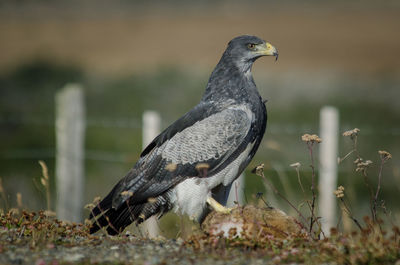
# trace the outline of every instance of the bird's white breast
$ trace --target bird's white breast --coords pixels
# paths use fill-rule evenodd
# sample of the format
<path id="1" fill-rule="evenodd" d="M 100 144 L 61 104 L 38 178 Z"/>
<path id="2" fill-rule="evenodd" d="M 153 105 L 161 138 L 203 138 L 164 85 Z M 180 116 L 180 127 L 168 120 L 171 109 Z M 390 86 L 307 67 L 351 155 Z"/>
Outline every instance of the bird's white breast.
<path id="1" fill-rule="evenodd" d="M 201 178 L 197 177 L 190 178 L 178 184 L 173 190 L 173 194 L 171 198 L 171 201 L 174 206 L 174 210 L 182 214 L 186 214 L 193 219 L 198 219 L 201 215 L 205 208 L 207 198 L 212 196 L 211 190 L 220 184 L 226 186 L 233 182 L 241 173 L 239 170 L 240 166 L 248 161 L 248 156 L 255 144 L 250 142 L 246 149 L 231 163 L 229 165 L 214 176 Z"/>

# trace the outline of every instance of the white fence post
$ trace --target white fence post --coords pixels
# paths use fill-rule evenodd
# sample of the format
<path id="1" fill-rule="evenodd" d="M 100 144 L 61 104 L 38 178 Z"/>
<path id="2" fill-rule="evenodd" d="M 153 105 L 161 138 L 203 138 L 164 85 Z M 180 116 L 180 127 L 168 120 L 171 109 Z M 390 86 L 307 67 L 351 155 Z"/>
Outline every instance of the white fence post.
<path id="1" fill-rule="evenodd" d="M 56 212 L 59 219 L 77 222 L 81 222 L 82 207 L 83 203 L 84 173 L 84 149 L 85 119 L 84 96 L 81 86 L 77 84 L 67 84 L 61 91 L 57 93 L 55 98 L 56 106 L 56 181 L 57 199 Z"/>
<path id="2" fill-rule="evenodd" d="M 145 111 L 143 114 L 143 131 L 142 138 L 143 150 L 160 132 L 161 119 L 159 113 L 155 111 Z M 148 235 L 151 238 L 156 238 L 159 234 L 159 229 L 156 217 L 153 216 L 146 220 L 143 224 L 144 233 Z"/>
<path id="3" fill-rule="evenodd" d="M 337 108 L 326 106 L 320 110 L 320 136 L 322 140 L 320 147 L 319 157 L 320 165 L 319 192 L 319 210 L 321 217 L 322 230 L 324 231 L 325 235 L 329 236 L 330 232 L 330 228 L 335 226 L 336 212 L 336 199 L 333 193 L 337 187 L 337 164 L 338 142 L 339 120 L 339 114 Z"/>

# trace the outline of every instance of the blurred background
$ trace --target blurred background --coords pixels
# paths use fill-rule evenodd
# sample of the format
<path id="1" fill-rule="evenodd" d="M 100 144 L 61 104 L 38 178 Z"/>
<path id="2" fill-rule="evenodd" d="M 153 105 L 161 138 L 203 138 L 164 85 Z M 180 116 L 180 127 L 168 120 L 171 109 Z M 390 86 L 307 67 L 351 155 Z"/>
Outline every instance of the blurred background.
<path id="1" fill-rule="evenodd" d="M 400 219 L 400 205 L 397 198 L 400 188 L 400 86 L 400 5 L 398 1 L 232 1 L 105 1 L 101 0 L 69 1 L 0 1 L 0 172 L 9 207 L 16 205 L 16 193 L 21 193 L 24 207 L 34 210 L 46 208 L 45 193 L 40 185 L 41 169 L 37 160 L 44 160 L 49 168 L 51 191 L 55 201 L 55 94 L 68 83 L 80 83 L 84 89 L 87 125 L 85 143 L 85 203 L 91 202 L 95 196 L 104 196 L 137 160 L 142 149 L 142 115 L 145 110 L 154 110 L 161 113 L 163 129 L 200 101 L 209 76 L 231 38 L 244 34 L 256 35 L 268 41 L 278 48 L 280 55 L 277 63 L 271 57 L 258 60 L 253 68 L 254 77 L 263 98 L 268 99 L 268 128 L 260 149 L 246 171 L 246 200 L 250 202 L 257 200 L 255 195 L 260 191 L 274 205 L 291 212 L 287 205 L 265 189 L 263 181 L 249 171 L 260 163 L 265 163 L 267 178 L 297 206 L 303 199 L 296 173 L 289 165 L 300 161 L 303 184 L 309 190 L 311 179 L 310 161 L 305 143 L 300 140 L 303 133 L 319 133 L 319 110 L 326 105 L 338 107 L 340 115 L 340 133 L 356 127 L 361 130 L 358 141 L 361 156 L 374 162 L 369 172 L 370 182 L 376 187 L 379 165 L 378 150 L 387 150 L 394 158 L 385 164 L 381 197 L 391 215 Z M 354 155 L 340 165 L 338 185 L 344 185 L 355 215 L 360 218 L 369 213 L 369 196 L 360 174 L 355 172 Z M 340 136 L 339 156 L 344 156 L 352 149 L 351 140 Z M 3 209 L 7 205 L 3 200 L 0 205 Z"/>

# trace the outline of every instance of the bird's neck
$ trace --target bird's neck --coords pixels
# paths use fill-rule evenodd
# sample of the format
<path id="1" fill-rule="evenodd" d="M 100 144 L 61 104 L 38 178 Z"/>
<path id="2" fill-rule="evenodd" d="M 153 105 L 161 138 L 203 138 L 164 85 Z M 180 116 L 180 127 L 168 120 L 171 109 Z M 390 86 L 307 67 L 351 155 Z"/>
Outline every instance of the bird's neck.
<path id="1" fill-rule="evenodd" d="M 220 61 L 212 73 L 202 100 L 205 101 L 241 102 L 248 102 L 253 97 L 259 97 L 259 95 L 252 76 L 251 69 L 253 62 L 242 62 L 224 54 Z"/>

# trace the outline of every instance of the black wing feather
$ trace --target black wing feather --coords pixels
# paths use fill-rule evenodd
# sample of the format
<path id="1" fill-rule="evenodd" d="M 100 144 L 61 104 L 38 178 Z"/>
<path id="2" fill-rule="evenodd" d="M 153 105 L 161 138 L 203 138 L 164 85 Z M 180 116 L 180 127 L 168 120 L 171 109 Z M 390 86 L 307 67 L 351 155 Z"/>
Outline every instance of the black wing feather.
<path id="1" fill-rule="evenodd" d="M 238 110 L 231 113 L 225 118 L 215 107 L 202 103 L 174 123 L 165 130 L 149 144 L 142 153 L 139 160 L 123 179 L 119 181 L 113 189 L 99 205 L 92 210 L 91 218 L 98 217 L 90 231 L 96 231 L 101 227 L 109 224 L 108 233 L 119 231 L 134 221 L 141 222 L 138 213 L 146 218 L 156 213 L 162 213 L 170 209 L 169 203 L 163 202 L 168 191 L 186 178 L 198 176 L 199 172 L 196 168 L 197 163 L 206 163 L 210 166 L 207 177 L 217 173 L 238 156 L 254 138 L 254 133 L 248 133 L 250 122 L 244 111 Z M 187 152 L 180 151 L 180 138 L 186 142 L 182 145 L 186 148 L 185 144 L 190 146 L 191 140 L 185 138 L 187 134 L 178 136 L 178 134 L 186 129 L 196 132 L 195 128 L 203 130 L 202 137 L 207 136 L 210 124 L 197 124 L 197 128 L 192 126 L 208 118 L 212 115 L 218 116 L 221 122 L 227 123 L 227 127 L 232 126 L 234 128 L 227 129 L 232 136 L 225 139 L 225 135 L 214 136 L 225 142 L 216 144 L 224 147 L 220 154 L 203 159 L 202 150 L 186 150 Z M 176 164 L 175 170 L 171 171 L 166 170 L 166 166 L 174 160 L 162 156 L 167 152 L 176 156 L 184 162 Z M 179 155 L 186 155 L 191 152 L 200 156 L 199 160 L 189 157 L 190 161 L 185 161 Z M 147 204 L 150 197 L 158 201 L 158 207 Z M 173 143 L 172 150 L 166 150 L 169 143 Z M 199 148 L 203 148 L 201 140 Z M 216 122 L 215 126 L 222 126 Z M 209 121 L 215 122 L 213 118 Z M 169 141 L 174 138 L 173 142 Z M 236 129 L 235 124 L 238 124 Z"/>

